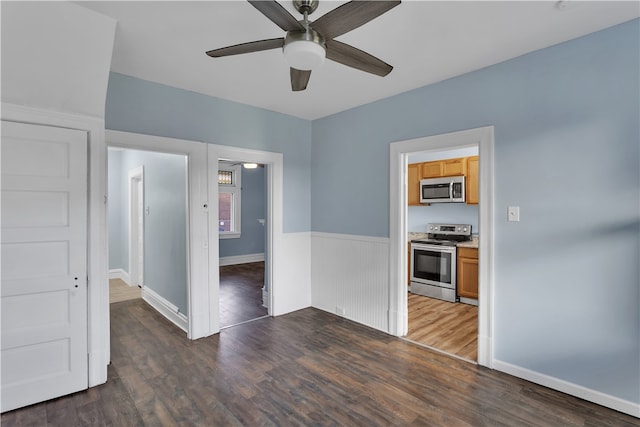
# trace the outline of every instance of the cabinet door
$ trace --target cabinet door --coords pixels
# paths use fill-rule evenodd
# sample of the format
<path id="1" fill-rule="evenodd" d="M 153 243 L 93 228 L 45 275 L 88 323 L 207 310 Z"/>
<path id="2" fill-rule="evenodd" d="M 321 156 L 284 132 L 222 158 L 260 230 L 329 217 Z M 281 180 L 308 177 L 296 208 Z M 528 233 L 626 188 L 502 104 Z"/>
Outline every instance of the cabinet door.
<path id="1" fill-rule="evenodd" d="M 420 205 L 420 175 L 421 163 L 415 164 L 409 164 L 408 167 L 407 186 L 408 196 L 407 194 L 408 201 L 408 205 L 412 205 L 415 206 Z"/>
<path id="2" fill-rule="evenodd" d="M 442 170 L 443 176 L 454 176 L 465 175 L 466 163 L 463 158 L 457 158 L 455 159 L 446 160 L 442 161 Z"/>
<path id="3" fill-rule="evenodd" d="M 466 204 L 478 204 L 479 200 L 479 156 L 474 156 L 466 158 L 467 167 L 466 182 Z"/>
<path id="4" fill-rule="evenodd" d="M 443 161 L 435 161 L 433 162 L 428 162 L 422 163 L 421 174 L 422 172 L 422 178 L 434 178 L 443 176 Z"/>
<path id="5" fill-rule="evenodd" d="M 475 253 L 475 257 L 458 256 L 457 270 L 457 287 L 458 295 L 461 297 L 476 299 L 478 298 L 478 266 L 477 249 L 466 249 Z"/>

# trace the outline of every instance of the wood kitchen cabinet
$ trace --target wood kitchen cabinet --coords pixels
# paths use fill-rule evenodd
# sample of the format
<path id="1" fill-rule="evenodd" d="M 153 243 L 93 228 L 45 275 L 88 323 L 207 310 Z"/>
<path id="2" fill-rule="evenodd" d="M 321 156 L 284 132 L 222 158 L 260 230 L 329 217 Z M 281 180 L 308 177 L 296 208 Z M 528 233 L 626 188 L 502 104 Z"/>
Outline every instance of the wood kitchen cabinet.
<path id="1" fill-rule="evenodd" d="M 443 176 L 456 176 L 465 175 L 466 169 L 466 165 L 465 158 L 455 158 L 457 159 L 442 160 L 443 165 L 442 168 L 443 172 Z"/>
<path id="2" fill-rule="evenodd" d="M 432 178 L 464 175 L 466 170 L 466 165 L 465 158 L 455 158 L 451 159 L 422 163 L 421 174 L 422 172 L 422 178 Z"/>
<path id="3" fill-rule="evenodd" d="M 479 200 L 479 157 L 477 156 L 466 157 L 466 202 L 468 204 L 478 204 Z"/>
<path id="4" fill-rule="evenodd" d="M 426 162 L 421 164 L 421 178 L 425 179 L 426 178 L 434 178 L 443 176 L 443 167 L 442 161 L 436 161 L 432 162 Z"/>
<path id="5" fill-rule="evenodd" d="M 422 163 L 417 163 L 415 164 L 409 164 L 408 167 L 407 186 L 408 196 L 408 205 L 413 206 L 420 206 L 420 190 L 421 168 Z"/>
<path id="6" fill-rule="evenodd" d="M 474 248 L 469 248 L 459 247 L 457 250 L 457 296 L 474 299 L 478 299 L 478 249 Z"/>

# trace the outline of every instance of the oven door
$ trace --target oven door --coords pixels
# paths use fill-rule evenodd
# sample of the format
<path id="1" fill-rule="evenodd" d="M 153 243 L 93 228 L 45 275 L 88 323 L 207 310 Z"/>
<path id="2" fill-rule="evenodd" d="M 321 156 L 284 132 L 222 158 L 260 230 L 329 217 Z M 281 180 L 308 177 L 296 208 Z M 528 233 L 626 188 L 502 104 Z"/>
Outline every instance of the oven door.
<path id="1" fill-rule="evenodd" d="M 411 281 L 419 283 L 429 284 L 452 289 L 455 289 L 456 283 L 456 247 L 448 246 L 431 245 L 422 243 L 411 243 Z"/>

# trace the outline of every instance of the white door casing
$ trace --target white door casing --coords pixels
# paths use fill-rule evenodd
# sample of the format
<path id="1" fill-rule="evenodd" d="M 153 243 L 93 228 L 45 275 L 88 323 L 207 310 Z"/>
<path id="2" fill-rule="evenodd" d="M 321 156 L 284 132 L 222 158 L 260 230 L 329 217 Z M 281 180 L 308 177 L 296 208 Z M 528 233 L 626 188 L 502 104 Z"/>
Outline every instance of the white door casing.
<path id="1" fill-rule="evenodd" d="M 2 412 L 88 388 L 87 310 L 87 131 L 2 121 L 2 275 L 1 294 L 2 315 L 1 338 L 2 366 Z"/>
<path id="2" fill-rule="evenodd" d="M 144 167 L 140 166 L 129 171 L 128 175 L 129 199 L 129 237 L 129 269 L 130 285 L 135 286 L 143 286 L 144 280 Z"/>
<path id="3" fill-rule="evenodd" d="M 390 144 L 390 255 L 389 279 L 390 287 L 389 318 L 389 329 L 392 334 L 402 336 L 407 334 L 408 319 L 407 308 L 407 214 L 407 163 L 408 153 L 470 147 L 478 145 L 480 162 L 479 167 L 480 196 L 479 211 L 479 251 L 481 255 L 479 263 L 478 332 L 478 364 L 491 368 L 493 364 L 493 243 L 494 205 L 493 188 L 494 126 L 483 127 L 397 142 Z"/>

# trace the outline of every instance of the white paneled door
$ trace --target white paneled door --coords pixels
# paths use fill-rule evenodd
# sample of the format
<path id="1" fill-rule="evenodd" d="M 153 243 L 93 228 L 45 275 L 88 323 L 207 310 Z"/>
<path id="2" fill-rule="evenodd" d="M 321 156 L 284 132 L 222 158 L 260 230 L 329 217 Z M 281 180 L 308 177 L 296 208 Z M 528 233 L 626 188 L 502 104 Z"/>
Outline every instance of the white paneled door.
<path id="1" fill-rule="evenodd" d="M 87 325 L 87 133 L 83 131 L 2 121 L 1 161 L 1 407 L 3 412 L 88 388 Z"/>

